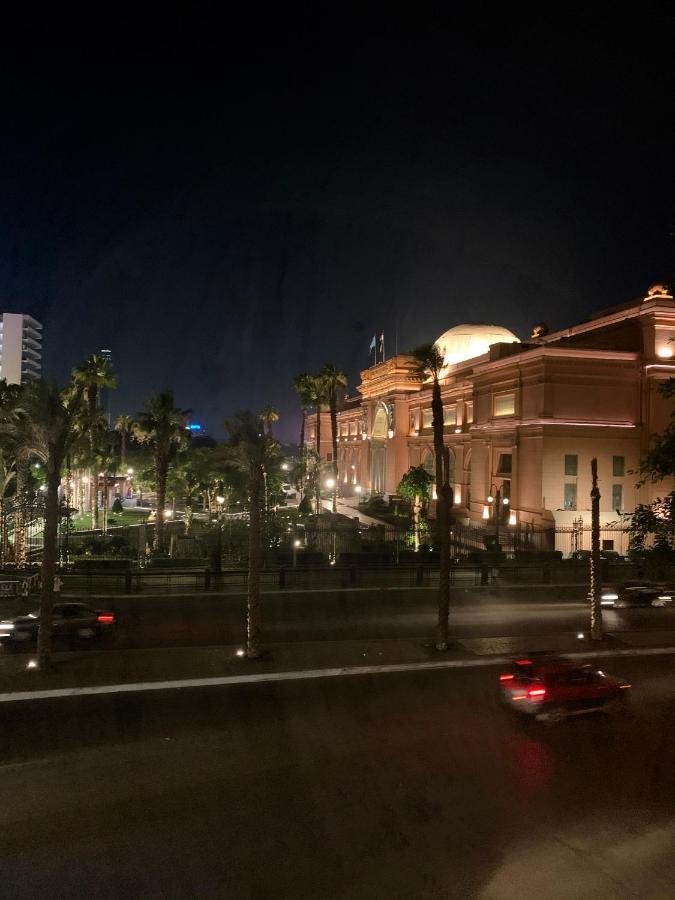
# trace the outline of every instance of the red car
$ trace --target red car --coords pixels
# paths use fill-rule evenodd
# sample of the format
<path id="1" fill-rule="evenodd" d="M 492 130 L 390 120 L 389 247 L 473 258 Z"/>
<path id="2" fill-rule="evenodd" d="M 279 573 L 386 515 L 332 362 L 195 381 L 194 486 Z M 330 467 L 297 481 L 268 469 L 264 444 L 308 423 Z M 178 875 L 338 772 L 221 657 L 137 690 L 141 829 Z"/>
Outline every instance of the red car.
<path id="1" fill-rule="evenodd" d="M 624 706 L 630 686 L 626 681 L 610 676 L 588 664 L 580 663 L 560 657 L 546 656 L 526 656 L 515 660 L 510 669 L 499 676 L 502 698 L 509 707 L 519 712 L 542 720 L 555 721 L 567 716 L 606 710 L 617 710 Z"/>

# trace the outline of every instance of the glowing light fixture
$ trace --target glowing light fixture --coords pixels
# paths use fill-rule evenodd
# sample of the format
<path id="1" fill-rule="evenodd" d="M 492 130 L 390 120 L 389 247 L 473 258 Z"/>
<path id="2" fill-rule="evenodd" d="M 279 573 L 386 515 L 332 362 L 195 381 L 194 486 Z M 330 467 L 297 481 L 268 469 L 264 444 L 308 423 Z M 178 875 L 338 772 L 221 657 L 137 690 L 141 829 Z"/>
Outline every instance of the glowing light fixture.
<path id="1" fill-rule="evenodd" d="M 661 358 L 671 358 L 673 355 L 673 348 L 666 346 L 662 346 L 657 351 L 657 355 Z"/>
<path id="2" fill-rule="evenodd" d="M 487 520 L 489 517 L 489 510 L 487 506 L 484 506 L 483 509 L 482 518 Z"/>

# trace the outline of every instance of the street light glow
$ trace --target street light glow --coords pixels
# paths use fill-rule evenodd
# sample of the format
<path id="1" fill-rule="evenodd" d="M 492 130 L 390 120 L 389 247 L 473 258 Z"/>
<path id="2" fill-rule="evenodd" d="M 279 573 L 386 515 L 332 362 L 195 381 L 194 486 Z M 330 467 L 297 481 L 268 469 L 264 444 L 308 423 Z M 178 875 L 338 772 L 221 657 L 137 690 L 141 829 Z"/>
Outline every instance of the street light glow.
<path id="1" fill-rule="evenodd" d="M 335 480 L 332 478 L 327 478 L 325 482 L 325 487 L 328 489 L 333 489 L 335 486 Z"/>
<path id="2" fill-rule="evenodd" d="M 294 547 L 298 548 L 301 547 L 301 540 L 297 539 L 294 542 Z"/>
<path id="3" fill-rule="evenodd" d="M 359 484 L 355 485 L 354 490 L 356 494 L 360 494 L 362 492 L 362 488 Z"/>
<path id="4" fill-rule="evenodd" d="M 224 504 L 225 500 L 224 496 L 220 496 L 220 495 L 216 497 L 216 499 L 217 503 L 221 505 Z"/>

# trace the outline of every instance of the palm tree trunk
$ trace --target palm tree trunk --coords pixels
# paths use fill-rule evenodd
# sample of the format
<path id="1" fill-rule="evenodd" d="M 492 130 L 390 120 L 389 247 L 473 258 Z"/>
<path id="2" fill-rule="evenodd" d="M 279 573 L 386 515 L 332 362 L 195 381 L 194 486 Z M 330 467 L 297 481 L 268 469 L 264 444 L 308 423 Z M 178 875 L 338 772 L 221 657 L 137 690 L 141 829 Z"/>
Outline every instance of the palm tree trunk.
<path id="1" fill-rule="evenodd" d="M 321 436 L 321 411 L 320 406 L 317 406 L 316 442 L 316 449 L 318 460 L 316 494 L 316 512 L 318 516 L 321 511 Z"/>
<path id="2" fill-rule="evenodd" d="M 104 471 L 103 482 L 103 496 L 102 500 L 103 512 L 103 531 L 104 535 L 107 534 L 108 526 L 108 507 L 109 503 L 108 492 L 108 480 L 107 475 Z"/>
<path id="3" fill-rule="evenodd" d="M 247 601 L 247 641 L 246 654 L 248 658 L 258 658 L 260 651 L 259 644 L 260 622 L 260 577 L 261 555 L 261 522 L 260 497 L 262 482 L 262 470 L 255 463 L 252 467 L 249 529 L 249 551 Z"/>
<path id="4" fill-rule="evenodd" d="M 25 566 L 27 562 L 27 507 L 28 503 L 27 492 L 29 473 L 29 455 L 21 450 L 16 459 L 16 498 L 17 506 L 15 516 L 15 543 L 14 550 L 15 562 L 17 566 Z"/>
<path id="5" fill-rule="evenodd" d="M 47 671 L 50 663 L 52 640 L 53 589 L 58 549 L 58 489 L 60 481 L 60 473 L 49 473 L 47 479 L 47 491 L 44 527 L 44 548 L 42 564 L 42 586 L 38 635 L 37 656 L 38 670 Z"/>
<path id="6" fill-rule="evenodd" d="M 420 541 L 420 513 L 421 499 L 419 495 L 415 495 L 413 503 L 413 524 L 414 546 L 415 552 L 419 551 Z"/>
<path id="7" fill-rule="evenodd" d="M 300 457 L 300 483 L 299 490 L 301 500 L 304 495 L 306 462 L 305 457 L 305 440 L 306 418 L 306 410 L 303 406 L 302 413 L 299 447 Z"/>
<path id="8" fill-rule="evenodd" d="M 166 490 L 168 471 L 168 459 L 164 454 L 160 453 L 157 457 L 156 464 L 157 486 L 157 502 L 155 532 L 155 548 L 161 550 L 165 548 L 165 527 L 164 516 L 166 500 Z"/>
<path id="9" fill-rule="evenodd" d="M 439 552 L 439 594 L 436 650 L 445 651 L 448 647 L 448 628 L 450 585 L 449 526 L 450 491 L 448 481 L 448 465 L 443 433 L 443 409 L 440 388 L 437 377 L 434 377 L 432 393 L 433 431 L 434 439 L 435 461 L 437 540 Z"/>
<path id="10" fill-rule="evenodd" d="M 184 520 L 185 524 L 185 536 L 191 536 L 193 514 L 193 501 L 191 497 L 187 499 L 185 509 L 185 516 Z"/>
<path id="11" fill-rule="evenodd" d="M 332 507 L 333 513 L 337 513 L 338 477 L 337 448 L 337 414 L 336 403 L 337 399 L 335 391 L 331 391 L 330 400 L 330 414 L 331 426 L 333 469 L 333 476 L 334 484 L 333 488 Z"/>
<path id="12" fill-rule="evenodd" d="M 126 452 L 127 434 L 125 429 L 121 429 L 121 446 L 120 450 L 121 466 L 124 470 L 126 466 Z"/>
<path id="13" fill-rule="evenodd" d="M 591 640 L 602 640 L 603 636 L 602 610 L 601 597 L 600 544 L 600 494 L 597 477 L 597 458 L 592 458 L 591 463 L 592 478 L 591 505 L 592 522 L 591 528 L 590 592 L 591 608 Z"/>

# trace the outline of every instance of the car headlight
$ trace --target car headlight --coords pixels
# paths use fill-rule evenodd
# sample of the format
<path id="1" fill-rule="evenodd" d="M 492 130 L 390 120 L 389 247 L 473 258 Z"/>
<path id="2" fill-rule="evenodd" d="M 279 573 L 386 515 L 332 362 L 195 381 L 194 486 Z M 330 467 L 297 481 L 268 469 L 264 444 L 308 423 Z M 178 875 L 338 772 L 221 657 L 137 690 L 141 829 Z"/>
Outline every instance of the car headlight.
<path id="1" fill-rule="evenodd" d="M 13 623 L 4 623 L 0 624 L 0 634 L 9 632 L 10 631 L 14 629 L 15 627 Z"/>
<path id="2" fill-rule="evenodd" d="M 672 596 L 670 595 L 660 595 L 659 597 L 658 595 L 658 600 L 662 601 L 666 601 L 668 602 L 672 601 Z"/>

